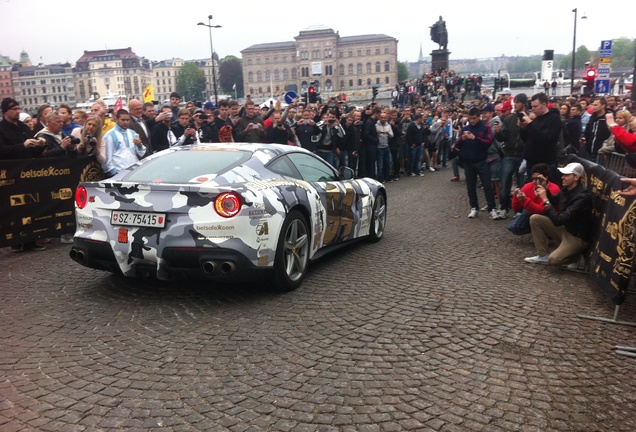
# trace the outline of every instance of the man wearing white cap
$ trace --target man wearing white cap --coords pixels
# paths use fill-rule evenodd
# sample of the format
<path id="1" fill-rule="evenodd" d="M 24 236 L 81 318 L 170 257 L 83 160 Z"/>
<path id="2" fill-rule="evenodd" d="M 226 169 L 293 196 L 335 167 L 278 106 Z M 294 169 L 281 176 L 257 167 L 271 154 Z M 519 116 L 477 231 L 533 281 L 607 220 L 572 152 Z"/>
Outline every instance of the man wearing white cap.
<path id="1" fill-rule="evenodd" d="M 525 258 L 525 262 L 548 265 L 559 265 L 574 261 L 577 256 L 586 250 L 591 239 L 592 196 L 586 186 L 582 183 L 582 179 L 585 175 L 584 167 L 579 163 L 572 163 L 558 169 L 562 175 L 562 189 L 557 195 L 553 195 L 544 187 L 547 183 L 546 178 L 539 178 L 535 189 L 536 195 L 543 200 L 545 209 L 543 214 L 535 214 L 530 217 L 530 226 L 533 239 L 538 255 L 531 257 Z M 553 252 L 549 254 L 548 244 L 549 238 L 558 241 L 559 245 Z"/>

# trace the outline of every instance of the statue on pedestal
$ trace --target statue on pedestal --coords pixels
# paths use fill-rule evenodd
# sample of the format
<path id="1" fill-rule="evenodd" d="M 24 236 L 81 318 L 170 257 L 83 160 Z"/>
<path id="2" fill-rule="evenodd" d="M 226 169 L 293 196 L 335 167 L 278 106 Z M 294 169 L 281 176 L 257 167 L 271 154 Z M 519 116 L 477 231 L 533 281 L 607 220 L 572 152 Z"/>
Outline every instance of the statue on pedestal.
<path id="1" fill-rule="evenodd" d="M 447 50 L 448 39 L 448 35 L 445 22 L 442 18 L 442 16 L 440 16 L 438 21 L 434 25 L 430 26 L 430 33 L 432 41 L 439 44 L 439 49 L 443 50 Z"/>

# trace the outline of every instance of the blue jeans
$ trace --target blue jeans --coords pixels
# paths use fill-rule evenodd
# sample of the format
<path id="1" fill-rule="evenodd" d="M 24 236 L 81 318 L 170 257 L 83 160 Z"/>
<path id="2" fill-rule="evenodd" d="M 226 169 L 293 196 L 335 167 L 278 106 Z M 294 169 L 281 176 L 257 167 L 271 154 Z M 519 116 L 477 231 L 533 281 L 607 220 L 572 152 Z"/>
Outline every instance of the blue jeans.
<path id="1" fill-rule="evenodd" d="M 382 182 L 386 180 L 391 178 L 391 165 L 392 165 L 390 148 L 388 147 L 378 148 L 376 152 L 377 157 L 377 161 L 378 181 Z"/>
<path id="2" fill-rule="evenodd" d="M 473 162 L 463 161 L 466 180 L 467 189 L 470 207 L 473 208 L 479 209 L 476 187 L 477 185 L 477 175 L 480 178 L 485 195 L 489 211 L 497 208 L 496 205 L 490 172 L 489 166 L 485 161 Z"/>
<path id="3" fill-rule="evenodd" d="M 423 152 L 423 146 L 419 145 L 411 148 L 411 161 L 410 159 L 411 167 L 410 171 L 413 174 L 419 175 L 421 172 L 421 167 L 422 163 L 421 163 Z"/>
<path id="4" fill-rule="evenodd" d="M 516 179 L 517 188 L 521 188 L 525 184 L 523 180 L 523 175 L 519 174 L 519 168 L 522 162 L 523 158 L 521 157 L 506 156 L 502 159 L 501 172 L 501 189 L 500 204 L 502 210 L 511 210 L 511 190 L 513 177 L 517 178 Z"/>
<path id="5" fill-rule="evenodd" d="M 318 150 L 314 153 L 322 158 L 331 165 L 334 166 L 334 155 L 333 151 L 330 151 Z"/>

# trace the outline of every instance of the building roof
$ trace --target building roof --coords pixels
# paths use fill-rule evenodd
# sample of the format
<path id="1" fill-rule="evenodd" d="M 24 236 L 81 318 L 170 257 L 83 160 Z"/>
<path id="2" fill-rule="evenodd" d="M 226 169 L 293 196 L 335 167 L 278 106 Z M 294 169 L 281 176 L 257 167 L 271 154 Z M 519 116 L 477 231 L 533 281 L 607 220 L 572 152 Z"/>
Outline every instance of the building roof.
<path id="1" fill-rule="evenodd" d="M 89 51 L 85 50 L 83 55 L 77 61 L 77 63 L 89 62 L 105 56 L 117 56 L 122 59 L 127 58 L 140 58 L 132 51 L 131 47 L 121 49 L 110 49 L 93 51 Z"/>
<path id="2" fill-rule="evenodd" d="M 242 50 L 241 53 L 253 51 L 273 50 L 296 49 L 296 42 L 292 41 L 287 41 L 283 42 L 279 42 L 256 44 Z M 338 37 L 338 44 L 369 42 L 383 40 L 396 40 L 392 37 L 384 34 L 371 34 L 367 35 L 363 35 L 342 37 Z M 300 36 L 308 33 L 324 33 L 324 28 L 319 30 L 304 30 L 300 32 Z M 334 30 L 329 29 L 331 34 Z"/>
<path id="3" fill-rule="evenodd" d="M 293 49 L 297 48 L 294 41 L 287 41 L 285 42 L 280 42 L 268 43 L 256 44 L 249 47 L 241 51 L 241 53 L 245 52 L 254 51 L 270 50 Z"/>

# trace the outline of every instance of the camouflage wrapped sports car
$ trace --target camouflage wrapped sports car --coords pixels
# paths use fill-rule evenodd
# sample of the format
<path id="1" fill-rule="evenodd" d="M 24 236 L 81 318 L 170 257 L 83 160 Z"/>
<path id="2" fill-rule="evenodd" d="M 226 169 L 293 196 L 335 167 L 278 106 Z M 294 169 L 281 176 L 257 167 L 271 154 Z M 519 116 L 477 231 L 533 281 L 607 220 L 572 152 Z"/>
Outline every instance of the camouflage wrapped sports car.
<path id="1" fill-rule="evenodd" d="M 112 178 L 97 182 L 79 184 L 76 193 L 76 231 L 70 257 L 84 266 L 116 272 L 132 277 L 143 276 L 161 279 L 202 278 L 219 281 L 245 281 L 267 277 L 276 289 L 292 290 L 302 283 L 310 261 L 347 242 L 363 238 L 378 242 L 384 234 L 387 212 L 386 192 L 382 184 L 372 179 L 353 179 L 353 171 L 344 167 L 340 173 L 319 157 L 298 147 L 269 144 L 206 144 L 171 148 L 143 160 Z"/>

